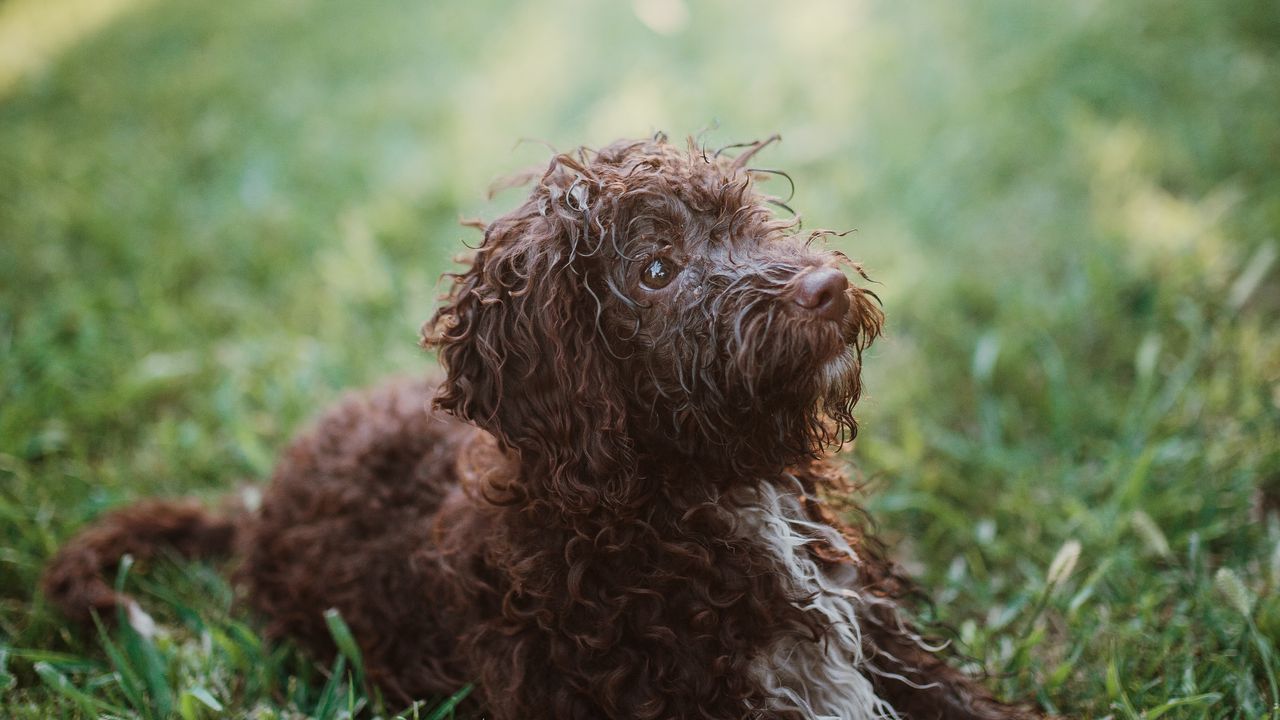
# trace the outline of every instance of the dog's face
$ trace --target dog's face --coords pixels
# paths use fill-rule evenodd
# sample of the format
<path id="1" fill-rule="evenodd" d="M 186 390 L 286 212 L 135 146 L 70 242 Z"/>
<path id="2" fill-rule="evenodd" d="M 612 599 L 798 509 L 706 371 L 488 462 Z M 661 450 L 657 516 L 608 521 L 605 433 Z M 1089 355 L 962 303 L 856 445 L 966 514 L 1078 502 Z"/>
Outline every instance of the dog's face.
<path id="1" fill-rule="evenodd" d="M 848 280 L 861 271 L 840 254 L 815 249 L 820 233 L 801 238 L 792 233 L 793 222 L 778 219 L 745 163 L 763 144 L 754 145 L 734 159 L 717 159 L 693 148 L 684 153 L 661 140 L 616 143 L 596 153 L 556 157 L 524 206 L 486 227 L 486 237 L 469 270 L 458 275 L 448 303 L 429 326 L 429 342 L 439 347 L 449 375 L 438 404 L 494 432 L 507 445 L 542 456 L 570 445 L 588 450 L 556 462 L 588 462 L 587 472 L 607 471 L 606 465 L 645 462 L 645 457 L 677 457 L 749 473 L 799 461 L 856 430 L 851 411 L 858 396 L 861 352 L 879 332 L 882 316 L 872 296 Z"/>
<path id="2" fill-rule="evenodd" d="M 657 428 L 657 434 L 682 449 L 700 453 L 730 441 L 732 454 L 740 459 L 762 449 L 771 458 L 800 456 L 854 428 L 850 411 L 858 396 L 861 351 L 879 331 L 881 316 L 870 295 L 852 285 L 844 272 L 858 269 L 839 254 L 815 250 L 810 241 L 789 235 L 790 225 L 778 221 L 764 199 L 753 191 L 751 175 L 728 164 L 704 163 L 698 155 L 686 161 L 704 176 L 702 184 L 685 184 L 686 197 L 651 199 L 649 193 L 638 192 L 634 203 L 623 203 L 626 226 L 619 247 L 599 271 L 607 276 L 615 295 L 606 305 L 604 333 L 627 364 L 637 426 Z"/>

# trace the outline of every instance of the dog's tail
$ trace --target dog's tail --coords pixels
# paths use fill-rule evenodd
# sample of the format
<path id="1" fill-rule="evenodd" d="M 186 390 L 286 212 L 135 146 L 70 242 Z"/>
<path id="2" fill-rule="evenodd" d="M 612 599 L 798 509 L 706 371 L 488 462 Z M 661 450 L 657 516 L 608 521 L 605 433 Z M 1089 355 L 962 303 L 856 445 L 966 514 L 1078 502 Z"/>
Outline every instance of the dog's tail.
<path id="1" fill-rule="evenodd" d="M 56 555 L 46 569 L 42 581 L 44 595 L 71 620 L 89 624 L 96 613 L 105 623 L 114 621 L 120 609 L 126 612 L 129 623 L 146 633 L 152 622 L 132 598 L 116 591 L 113 580 L 126 554 L 139 561 L 149 560 L 166 549 L 186 558 L 216 558 L 233 553 L 246 514 L 242 508 L 230 505 L 224 511 L 213 511 L 193 500 L 172 500 L 149 500 L 111 512 L 74 536 Z"/>

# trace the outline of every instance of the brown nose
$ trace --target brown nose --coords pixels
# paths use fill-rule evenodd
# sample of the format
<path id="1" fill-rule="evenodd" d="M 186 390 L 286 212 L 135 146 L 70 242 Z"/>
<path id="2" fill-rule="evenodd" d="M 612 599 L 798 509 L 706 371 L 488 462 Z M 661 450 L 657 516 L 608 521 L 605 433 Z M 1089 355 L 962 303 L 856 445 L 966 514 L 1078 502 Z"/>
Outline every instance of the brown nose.
<path id="1" fill-rule="evenodd" d="M 844 274 L 835 268 L 823 267 L 808 271 L 799 280 L 792 299 L 799 306 L 827 320 L 838 321 L 843 319 L 848 310 L 849 302 L 846 293 L 848 281 Z"/>

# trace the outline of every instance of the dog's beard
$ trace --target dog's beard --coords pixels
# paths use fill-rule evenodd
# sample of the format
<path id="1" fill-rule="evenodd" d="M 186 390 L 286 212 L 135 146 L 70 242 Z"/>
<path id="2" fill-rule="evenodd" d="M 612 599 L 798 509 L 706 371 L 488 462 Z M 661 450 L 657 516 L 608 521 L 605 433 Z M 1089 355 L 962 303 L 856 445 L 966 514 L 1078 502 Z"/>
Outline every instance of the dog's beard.
<path id="1" fill-rule="evenodd" d="M 762 314 L 723 324 L 713 332 L 695 323 L 706 316 L 694 312 L 682 317 L 687 323 L 651 340 L 644 367 L 631 374 L 643 388 L 637 395 L 649 399 L 636 409 L 651 430 L 684 453 L 704 457 L 719 456 L 721 465 L 740 468 L 744 472 L 769 472 L 765 465 L 794 463 L 818 455 L 851 436 L 855 428 L 851 412 L 858 393 L 860 364 L 856 346 L 848 344 L 840 327 L 797 321 L 776 310 L 772 317 Z M 707 347 L 709 337 L 722 340 L 721 347 Z"/>
<path id="2" fill-rule="evenodd" d="M 839 353 L 819 367 L 817 373 L 819 386 L 823 392 L 824 400 L 844 398 L 853 393 L 856 387 L 860 370 L 860 363 L 855 348 L 850 345 L 843 348 Z"/>

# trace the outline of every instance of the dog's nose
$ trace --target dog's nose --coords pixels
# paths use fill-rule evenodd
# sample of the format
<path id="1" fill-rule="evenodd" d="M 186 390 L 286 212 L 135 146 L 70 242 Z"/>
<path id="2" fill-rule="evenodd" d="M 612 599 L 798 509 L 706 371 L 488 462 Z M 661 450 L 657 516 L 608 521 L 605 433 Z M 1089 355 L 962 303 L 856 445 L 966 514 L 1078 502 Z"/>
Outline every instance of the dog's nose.
<path id="1" fill-rule="evenodd" d="M 848 280 L 842 272 L 834 268 L 824 267 L 808 271 L 799 279 L 792 300 L 801 307 L 825 319 L 836 321 L 843 319 L 848 310 L 849 302 L 846 292 L 848 285 Z"/>

